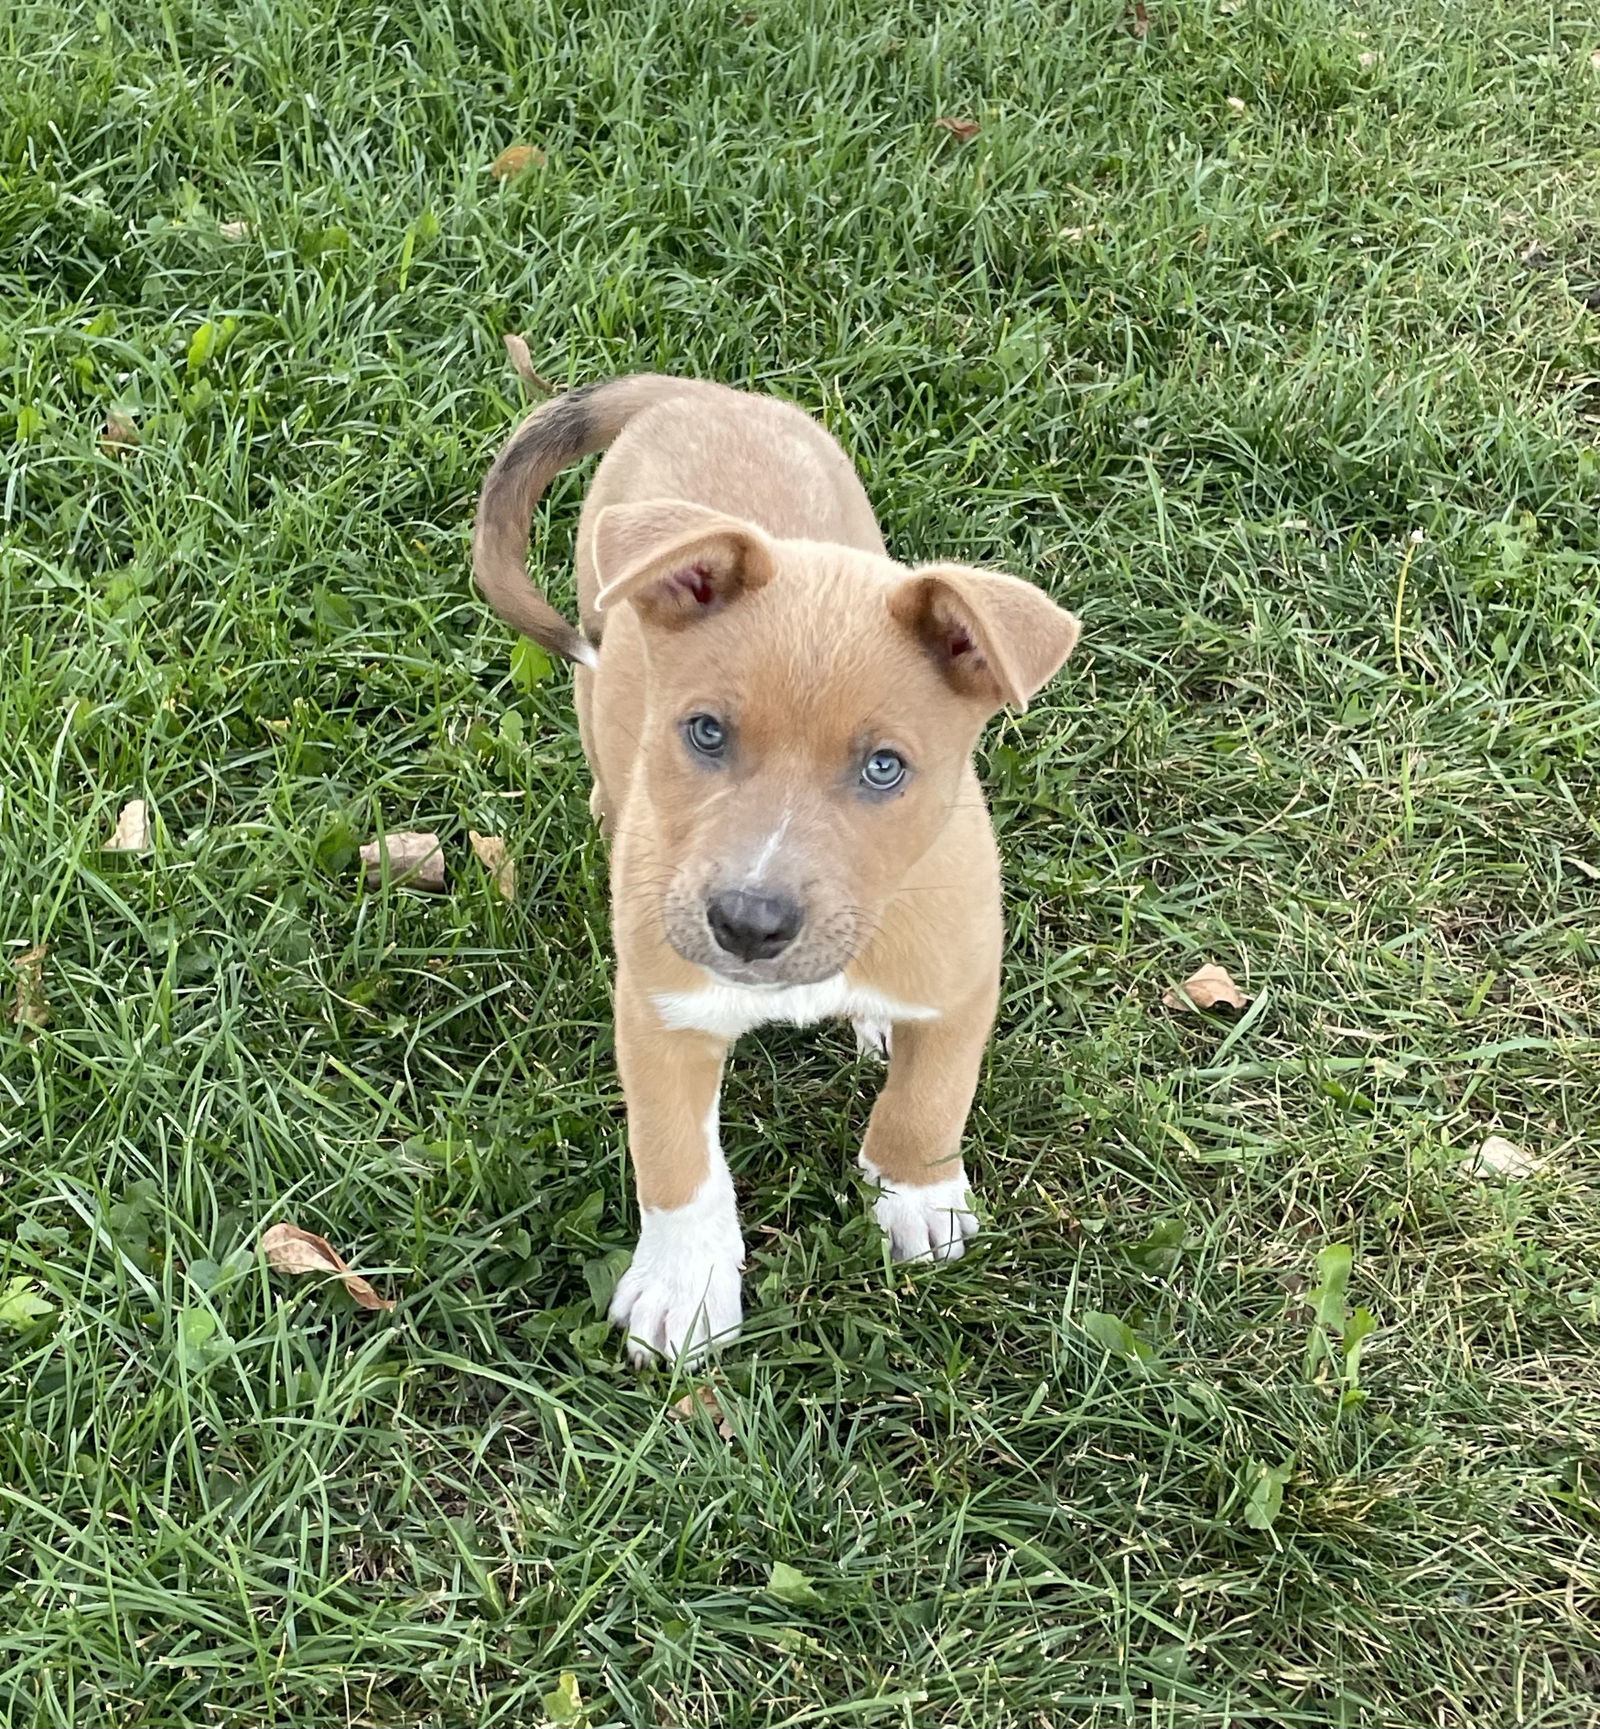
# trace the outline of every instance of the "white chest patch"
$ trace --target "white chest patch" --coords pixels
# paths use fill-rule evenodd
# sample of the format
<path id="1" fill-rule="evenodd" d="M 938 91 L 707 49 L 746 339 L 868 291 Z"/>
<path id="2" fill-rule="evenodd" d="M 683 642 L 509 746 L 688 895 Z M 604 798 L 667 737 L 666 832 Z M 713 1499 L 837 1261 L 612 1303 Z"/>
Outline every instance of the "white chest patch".
<path id="1" fill-rule="evenodd" d="M 763 988 L 715 981 L 698 990 L 655 994 L 652 999 L 664 1025 L 673 1030 L 697 1030 L 732 1039 L 758 1026 L 775 1022 L 804 1026 L 828 1018 L 848 1018 L 859 1023 L 891 1024 L 898 1021 L 923 1021 L 937 1018 L 938 1011 L 927 1006 L 900 1003 L 868 988 L 852 984 L 841 973 L 811 985 Z"/>

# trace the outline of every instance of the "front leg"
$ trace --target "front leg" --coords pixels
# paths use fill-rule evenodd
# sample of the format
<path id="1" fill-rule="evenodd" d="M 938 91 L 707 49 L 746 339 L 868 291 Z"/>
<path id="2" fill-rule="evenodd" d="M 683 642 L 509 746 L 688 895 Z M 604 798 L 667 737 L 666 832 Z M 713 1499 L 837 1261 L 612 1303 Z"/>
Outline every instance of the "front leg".
<path id="1" fill-rule="evenodd" d="M 862 1169 L 880 1190 L 873 1210 L 896 1259 L 956 1260 L 978 1227 L 970 1206 L 960 1144 L 993 1017 L 993 999 L 985 999 L 927 1021 L 909 1021 L 895 1025 L 888 1079 L 874 1106 L 860 1158 Z"/>
<path id="2" fill-rule="evenodd" d="M 664 1030 L 649 1003 L 618 980 L 617 1049 L 627 1108 L 629 1144 L 641 1214 L 640 1238 L 630 1266 L 618 1283 L 608 1316 L 629 1335 L 629 1354 L 637 1367 L 657 1358 L 692 1362 L 737 1333 L 741 1318 L 740 1277 L 743 1249 L 732 1182 L 720 1148 L 718 1106 L 726 1041 L 701 1032 Z"/>

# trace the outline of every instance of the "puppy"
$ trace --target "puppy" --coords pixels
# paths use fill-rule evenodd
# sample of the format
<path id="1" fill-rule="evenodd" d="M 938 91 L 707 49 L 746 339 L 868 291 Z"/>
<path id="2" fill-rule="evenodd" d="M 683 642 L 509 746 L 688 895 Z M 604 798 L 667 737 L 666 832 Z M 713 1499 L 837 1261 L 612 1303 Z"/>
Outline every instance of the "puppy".
<path id="1" fill-rule="evenodd" d="M 890 1058 L 859 1157 L 896 1258 L 954 1260 L 976 1228 L 959 1145 L 997 1003 L 1002 941 L 998 853 L 971 757 L 984 722 L 1005 703 L 1020 707 L 1059 669 L 1080 635 L 1077 620 L 1024 580 L 951 563 L 905 567 L 890 558 L 863 487 L 841 447 L 797 407 L 707 383 L 639 375 L 574 390 L 533 412 L 504 446 L 483 484 L 472 544 L 476 584 L 502 619 L 574 665 L 579 732 L 595 780 L 590 807 L 610 841 L 616 955 L 616 1041 L 641 1218 L 639 1244 L 609 1309 L 636 1361 L 697 1358 L 740 1327 L 743 1245 L 733 1185 L 719 1144 L 719 1083 L 730 1042 L 762 1023 L 851 1018 L 861 1043 Z M 531 511 L 561 468 L 609 446 L 581 509 L 577 545 L 578 630 L 555 612 L 530 581 L 526 564 Z"/>

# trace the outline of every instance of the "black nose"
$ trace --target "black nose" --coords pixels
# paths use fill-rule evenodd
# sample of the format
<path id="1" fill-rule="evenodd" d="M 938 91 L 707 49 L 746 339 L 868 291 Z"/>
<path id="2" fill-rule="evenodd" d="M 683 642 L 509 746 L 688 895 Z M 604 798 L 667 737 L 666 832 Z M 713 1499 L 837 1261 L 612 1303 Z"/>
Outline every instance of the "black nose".
<path id="1" fill-rule="evenodd" d="M 772 958 L 788 946 L 800 929 L 804 915 L 802 907 L 789 897 L 737 889 L 715 893 L 707 902 L 707 918 L 713 936 L 722 949 L 744 961 Z"/>

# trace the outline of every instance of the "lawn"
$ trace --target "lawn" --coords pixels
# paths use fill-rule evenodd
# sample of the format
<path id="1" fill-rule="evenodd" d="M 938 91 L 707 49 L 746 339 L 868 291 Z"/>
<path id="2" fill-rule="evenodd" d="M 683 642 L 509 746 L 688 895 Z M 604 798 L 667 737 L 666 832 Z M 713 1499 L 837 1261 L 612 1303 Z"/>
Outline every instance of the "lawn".
<path id="1" fill-rule="evenodd" d="M 1579 1729 L 1600 1715 L 1600 31 L 1592 0 L 1093 0 L 780 0 L 128 1 L 14 0 L 0 26 L 0 970 L 0 1719 L 21 1729 L 542 1725 Z M 467 544 L 477 482 L 525 403 L 501 342 L 516 331 L 554 385 L 655 368 L 779 392 L 819 413 L 857 458 L 897 555 L 983 561 L 1033 577 L 1083 616 L 1083 647 L 1035 708 L 991 727 L 981 757 L 1007 865 L 1009 947 L 1000 1020 L 968 1137 L 985 1234 L 954 1268 L 889 1265 L 852 1163 L 876 1078 L 842 1029 L 753 1035 L 731 1070 L 724 1129 L 750 1238 L 747 1335 L 686 1421 L 694 1379 L 631 1372 L 601 1315 L 635 1225 L 611 1046 L 604 874 L 564 667 L 541 676 L 469 589 Z M 336 1284 L 267 1271 L 257 1238 L 283 1219 L 326 1236 L 398 1306 L 366 1312 Z M 363 887 L 356 847 L 398 827 L 444 837 L 447 891 Z M 1235 1019 L 1166 1008 L 1162 994 L 1205 962 L 1226 966 L 1252 1000 Z M 581 470 L 553 489 L 534 558 L 564 606 Z M 102 850 L 126 801 L 150 802 L 150 851 Z M 467 834 L 504 837 L 518 877 L 507 903 Z M 1486 1135 L 1523 1150 L 1524 1175 L 1473 1171 Z"/>

